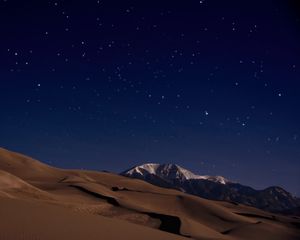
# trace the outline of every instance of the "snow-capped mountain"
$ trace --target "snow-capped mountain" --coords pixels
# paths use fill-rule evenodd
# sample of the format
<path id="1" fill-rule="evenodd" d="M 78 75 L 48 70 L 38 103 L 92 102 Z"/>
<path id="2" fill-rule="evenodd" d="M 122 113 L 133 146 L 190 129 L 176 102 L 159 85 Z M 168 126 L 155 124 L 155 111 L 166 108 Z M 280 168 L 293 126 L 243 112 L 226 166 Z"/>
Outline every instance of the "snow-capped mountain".
<path id="1" fill-rule="evenodd" d="M 123 173 L 123 175 L 134 177 L 138 177 L 139 174 L 141 177 L 145 177 L 148 175 L 155 175 L 163 179 L 168 181 L 171 180 L 178 180 L 183 181 L 193 179 L 201 179 L 219 183 L 224 184 L 228 183 L 229 181 L 223 177 L 219 176 L 197 175 L 186 169 L 175 164 L 165 164 L 147 163 L 149 164 L 145 164 L 138 166 L 137 166 Z"/>
<path id="2" fill-rule="evenodd" d="M 154 185 L 167 188 L 173 188 L 194 195 L 209 199 L 227 201 L 237 204 L 239 203 L 259 208 L 265 210 L 275 212 L 289 212 L 290 209 L 299 209 L 300 205 L 300 199 L 293 196 L 290 193 L 279 187 L 271 187 L 261 190 L 256 190 L 247 186 L 232 182 L 221 176 L 216 176 L 198 175 L 182 167 L 175 164 L 163 164 L 150 163 L 137 166 L 121 173 L 121 175 L 146 181 Z"/>

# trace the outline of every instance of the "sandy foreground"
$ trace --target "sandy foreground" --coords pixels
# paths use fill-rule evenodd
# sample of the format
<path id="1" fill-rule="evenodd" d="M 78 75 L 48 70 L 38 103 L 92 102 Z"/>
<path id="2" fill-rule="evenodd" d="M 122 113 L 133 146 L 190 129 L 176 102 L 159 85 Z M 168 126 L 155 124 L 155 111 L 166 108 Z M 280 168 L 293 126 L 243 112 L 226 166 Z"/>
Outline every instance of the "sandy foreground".
<path id="1" fill-rule="evenodd" d="M 211 201 L 179 192 L 179 191 L 160 188 L 139 180 L 131 179 L 110 173 L 78 170 L 65 170 L 54 168 L 25 156 L 2 149 L 0 149 L 0 239 L 19 240 L 82 239 L 88 240 L 99 239 L 153 239 L 157 240 L 180 239 L 226 239 L 230 240 L 245 239 L 279 240 L 300 239 L 300 218 L 293 216 L 283 216 L 265 212 L 257 209 L 233 203 Z"/>

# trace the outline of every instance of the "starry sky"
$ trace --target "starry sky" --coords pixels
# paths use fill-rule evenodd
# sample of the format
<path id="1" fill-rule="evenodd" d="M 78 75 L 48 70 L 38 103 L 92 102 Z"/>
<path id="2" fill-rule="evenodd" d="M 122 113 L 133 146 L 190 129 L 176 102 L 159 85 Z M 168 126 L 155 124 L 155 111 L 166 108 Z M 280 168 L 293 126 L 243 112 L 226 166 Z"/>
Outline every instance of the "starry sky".
<path id="1" fill-rule="evenodd" d="M 222 175 L 230 179 L 259 189 L 274 185 L 282 186 L 294 194 L 300 196 L 300 10 L 298 1 L 282 0 L 225 1 L 221 0 L 190 0 L 140 1 L 134 0 L 40 1 L 0 0 L 0 146 L 32 156 L 40 160 L 58 167 L 103 170 L 118 172 L 146 162 L 177 163 L 199 174 Z"/>

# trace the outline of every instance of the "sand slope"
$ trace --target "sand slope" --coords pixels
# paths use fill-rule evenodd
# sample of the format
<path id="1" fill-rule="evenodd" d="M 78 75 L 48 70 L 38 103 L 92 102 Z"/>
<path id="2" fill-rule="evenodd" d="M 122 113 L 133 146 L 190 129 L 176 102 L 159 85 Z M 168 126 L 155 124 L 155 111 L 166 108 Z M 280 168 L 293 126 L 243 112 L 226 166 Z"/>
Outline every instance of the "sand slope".
<path id="1" fill-rule="evenodd" d="M 109 173 L 91 171 L 71 170 L 65 170 L 54 168 L 22 155 L 0 149 L 0 239 L 183 239 L 187 237 L 194 239 L 226 239 L 230 240 L 245 239 L 300 239 L 300 220 L 296 217 L 288 217 L 272 214 L 256 209 L 232 203 L 210 201 L 169 189 L 160 188 L 139 180 L 131 179 Z"/>

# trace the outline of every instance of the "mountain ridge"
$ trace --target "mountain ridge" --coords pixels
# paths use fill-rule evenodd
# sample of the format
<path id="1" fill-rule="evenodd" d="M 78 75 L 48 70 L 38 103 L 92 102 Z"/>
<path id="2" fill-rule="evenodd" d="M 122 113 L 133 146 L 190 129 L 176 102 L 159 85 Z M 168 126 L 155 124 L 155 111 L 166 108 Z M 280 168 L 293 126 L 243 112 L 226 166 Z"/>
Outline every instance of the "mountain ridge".
<path id="1" fill-rule="evenodd" d="M 186 180 L 195 179 L 202 179 L 222 183 L 220 184 L 225 184 L 229 182 L 230 181 L 222 176 L 220 176 L 198 175 L 185 168 L 184 168 L 177 164 L 168 163 L 164 164 L 152 163 L 145 163 L 147 164 L 138 165 L 127 170 L 122 173 L 126 172 L 130 174 L 139 174 L 143 175 L 143 170 L 147 175 L 147 172 L 151 174 L 155 174 L 161 176 L 166 175 L 167 173 L 167 178 L 171 180 L 174 179 Z M 178 174 L 175 177 L 174 174 Z"/>
<path id="2" fill-rule="evenodd" d="M 294 196 L 283 188 L 278 186 L 271 186 L 261 190 L 257 190 L 251 187 L 239 183 L 233 182 L 221 176 L 198 175 L 176 164 L 166 164 L 148 163 L 136 166 L 135 166 L 119 174 L 133 178 L 137 178 L 158 186 L 168 188 L 173 188 L 181 191 L 187 193 L 208 199 L 226 201 L 239 203 L 272 212 L 288 212 L 292 209 L 296 209 L 300 207 L 300 199 Z"/>

